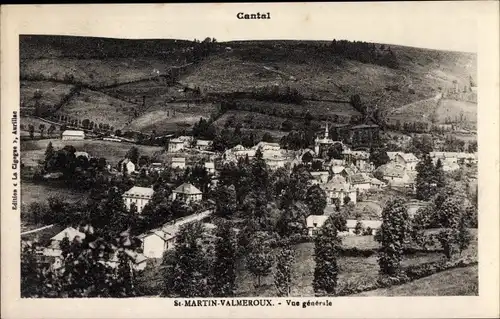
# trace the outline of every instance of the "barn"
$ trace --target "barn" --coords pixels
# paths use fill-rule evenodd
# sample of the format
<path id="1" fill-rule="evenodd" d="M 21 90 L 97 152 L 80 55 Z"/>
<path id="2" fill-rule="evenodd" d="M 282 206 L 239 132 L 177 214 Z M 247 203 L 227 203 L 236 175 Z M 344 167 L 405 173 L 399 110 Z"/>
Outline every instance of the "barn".
<path id="1" fill-rule="evenodd" d="M 84 140 L 85 136 L 85 134 L 83 131 L 79 130 L 65 130 L 62 134 L 62 140 Z"/>

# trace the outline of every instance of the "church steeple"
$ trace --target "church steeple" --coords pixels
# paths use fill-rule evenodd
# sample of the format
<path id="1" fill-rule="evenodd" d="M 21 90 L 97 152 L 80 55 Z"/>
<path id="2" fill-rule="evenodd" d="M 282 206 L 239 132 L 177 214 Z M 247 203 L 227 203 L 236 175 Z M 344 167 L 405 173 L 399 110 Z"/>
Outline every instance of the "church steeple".
<path id="1" fill-rule="evenodd" d="M 324 138 L 325 140 L 328 139 L 329 132 L 328 129 L 328 120 L 326 123 L 325 130 L 325 134 Z"/>

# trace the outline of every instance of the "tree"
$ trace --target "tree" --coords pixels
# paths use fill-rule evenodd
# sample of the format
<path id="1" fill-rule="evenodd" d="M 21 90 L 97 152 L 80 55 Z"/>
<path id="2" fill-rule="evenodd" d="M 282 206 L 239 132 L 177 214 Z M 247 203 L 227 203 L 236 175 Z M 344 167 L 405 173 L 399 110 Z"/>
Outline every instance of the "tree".
<path id="1" fill-rule="evenodd" d="M 437 188 L 441 188 L 445 186 L 445 174 L 443 169 L 443 165 L 441 159 L 438 159 L 435 166 L 433 178 L 435 180 L 436 186 Z"/>
<path id="2" fill-rule="evenodd" d="M 382 224 L 379 232 L 376 233 L 375 239 L 382 244 L 379 253 L 379 260 L 378 258 L 381 274 L 394 275 L 399 271 L 403 253 L 403 246 L 409 235 L 409 216 L 403 198 L 397 198 L 387 203 L 382 212 Z"/>
<path id="3" fill-rule="evenodd" d="M 305 163 L 311 163 L 313 159 L 313 157 L 310 152 L 306 152 L 302 157 L 302 162 Z"/>
<path id="4" fill-rule="evenodd" d="M 45 155 L 45 159 L 44 163 L 45 165 L 45 169 L 50 171 L 49 162 L 50 164 L 51 160 L 55 153 L 52 143 L 53 142 L 49 142 L 46 148 Z"/>
<path id="5" fill-rule="evenodd" d="M 40 135 L 42 139 L 43 137 L 45 128 L 45 124 L 40 124 L 39 127 Z"/>
<path id="6" fill-rule="evenodd" d="M 274 140 L 271 134 L 267 132 L 262 136 L 262 140 L 263 142 L 267 142 L 271 143 L 275 141 Z"/>
<path id="7" fill-rule="evenodd" d="M 199 222 L 184 224 L 179 231 L 176 238 L 176 244 L 173 258 L 166 261 L 166 277 L 164 293 L 170 297 L 180 297 L 184 298 L 197 297 L 207 297 L 209 293 L 208 279 L 209 275 L 209 264 L 204 250 L 201 244 L 201 239 L 203 235 L 203 225 Z"/>
<path id="8" fill-rule="evenodd" d="M 237 204 L 236 193 L 234 185 L 227 186 L 225 185 L 218 185 L 215 191 L 214 195 L 216 206 L 215 212 L 218 216 L 223 217 L 227 217 L 231 216 L 235 212 L 237 208 Z"/>
<path id="9" fill-rule="evenodd" d="M 127 152 L 126 157 L 127 158 L 135 164 L 139 163 L 138 162 L 139 156 L 139 151 L 137 147 L 134 146 Z"/>
<path id="10" fill-rule="evenodd" d="M 218 238 L 215 247 L 215 259 L 212 271 L 212 284 L 211 282 L 212 290 L 212 295 L 215 297 L 230 297 L 234 295 L 236 274 L 235 269 L 236 257 L 236 251 L 237 247 L 235 233 L 231 226 L 227 221 L 218 226 L 217 235 Z"/>
<path id="11" fill-rule="evenodd" d="M 288 297 L 290 294 L 292 282 L 291 281 L 292 270 L 291 268 L 294 261 L 294 257 L 290 246 L 288 242 L 280 249 L 278 254 L 276 268 L 274 275 L 274 282 L 277 292 L 278 297 Z"/>
<path id="12" fill-rule="evenodd" d="M 54 124 L 51 124 L 48 129 L 47 134 L 48 132 L 49 137 L 52 137 L 52 133 L 56 130 L 56 128 Z"/>
<path id="13" fill-rule="evenodd" d="M 362 222 L 358 220 L 355 226 L 354 233 L 356 235 L 361 235 L 363 233 L 364 229 Z"/>
<path id="14" fill-rule="evenodd" d="M 29 130 L 30 138 L 33 139 L 34 139 L 34 135 L 35 129 L 34 125 L 30 124 L 29 125 Z"/>
<path id="15" fill-rule="evenodd" d="M 436 171 L 431 159 L 429 155 L 425 155 L 423 158 L 416 166 L 417 175 L 416 180 L 416 195 L 417 199 L 424 200 L 428 200 L 435 194 L 437 190 L 437 186 L 435 173 Z"/>
<path id="16" fill-rule="evenodd" d="M 260 287 L 261 283 L 261 278 L 265 276 L 269 275 L 273 264 L 273 259 L 272 250 L 269 243 L 269 237 L 268 233 L 262 231 L 258 231 L 253 234 L 250 240 L 249 245 L 249 249 L 248 253 L 246 257 L 246 264 L 249 271 L 251 273 L 256 277 L 257 281 L 256 287 Z"/>
<path id="17" fill-rule="evenodd" d="M 437 218 L 441 230 L 438 235 L 438 239 L 442 246 L 443 247 L 445 256 L 449 259 L 453 258 L 454 253 L 458 251 L 460 252 L 468 247 L 471 237 L 468 231 L 465 204 L 465 198 L 456 194 L 446 197 L 443 201 L 441 205 L 438 205 Z"/>
<path id="18" fill-rule="evenodd" d="M 315 266 L 313 283 L 313 287 L 316 294 L 334 294 L 337 284 L 337 280 L 339 269 L 337 263 L 337 259 L 341 242 L 338 236 L 338 231 L 335 225 L 334 218 L 330 216 L 318 232 L 314 239 L 315 247 Z"/>
<path id="19" fill-rule="evenodd" d="M 373 146 L 370 150 L 370 156 L 369 160 L 373 163 L 375 167 L 378 167 L 382 165 L 387 164 L 390 160 L 389 156 L 387 154 L 386 150 L 382 148 L 373 148 Z"/>
<path id="20" fill-rule="evenodd" d="M 317 215 L 321 215 L 323 214 L 327 204 L 325 191 L 318 185 L 312 185 L 307 191 L 306 198 L 306 202 L 310 210 L 311 214 Z"/>

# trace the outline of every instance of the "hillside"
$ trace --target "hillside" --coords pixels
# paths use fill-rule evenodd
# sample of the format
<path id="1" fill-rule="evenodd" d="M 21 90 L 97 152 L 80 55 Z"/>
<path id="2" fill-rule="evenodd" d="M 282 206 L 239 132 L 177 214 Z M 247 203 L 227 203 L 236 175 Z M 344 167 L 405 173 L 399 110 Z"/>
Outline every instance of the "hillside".
<path id="1" fill-rule="evenodd" d="M 192 63 L 193 51 L 205 43 L 181 40 L 135 40 L 56 36 L 20 36 L 20 52 L 21 100 L 27 114 L 34 114 L 36 101 L 33 97 L 37 88 L 41 97 L 38 102 L 47 110 L 56 111 L 65 117 L 84 116 L 95 121 L 102 116 L 101 122 L 117 128 L 125 128 L 132 124 L 131 129 L 145 131 L 165 131 L 185 128 L 201 116 L 208 117 L 216 107 L 217 103 L 232 92 L 251 94 L 263 87 L 295 90 L 306 100 L 300 104 L 250 100 L 245 96 L 247 106 L 241 110 L 279 118 L 265 127 L 278 126 L 287 118 L 298 121 L 297 114 L 336 115 L 345 122 L 352 116 L 360 113 L 349 104 L 351 96 L 359 94 L 364 104 L 377 107 L 403 120 L 415 121 L 415 116 L 430 116 L 426 103 L 439 93 L 457 87 L 462 88 L 469 85 L 470 77 L 476 80 L 477 56 L 471 53 L 449 52 L 390 45 L 355 43 L 347 45 L 339 40 L 335 46 L 329 41 L 245 41 L 214 43 L 212 50 L 207 56 Z M 475 103 L 464 104 L 458 101 L 433 110 L 433 115 L 444 123 L 450 108 L 473 122 L 477 112 Z M 75 87 L 83 90 L 81 96 L 70 94 Z M 214 105 L 198 103 L 207 97 Z M 270 109 L 281 109 L 287 112 L 265 111 L 266 106 Z M 174 118 L 170 111 L 175 109 L 180 117 Z M 175 69 L 175 78 L 169 78 Z M 404 112 L 398 110 L 405 105 Z M 422 103 L 425 110 L 419 110 Z"/>

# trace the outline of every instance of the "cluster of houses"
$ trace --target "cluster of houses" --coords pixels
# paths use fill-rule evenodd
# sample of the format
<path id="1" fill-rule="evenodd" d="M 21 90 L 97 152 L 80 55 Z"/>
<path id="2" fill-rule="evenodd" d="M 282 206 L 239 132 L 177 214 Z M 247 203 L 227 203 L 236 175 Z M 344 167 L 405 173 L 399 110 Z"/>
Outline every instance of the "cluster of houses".
<path id="1" fill-rule="evenodd" d="M 328 207 L 337 209 L 348 204 L 356 204 L 363 193 L 388 187 L 398 187 L 413 188 L 415 183 L 416 169 L 419 160 L 413 153 L 395 152 L 388 152 L 389 162 L 377 168 L 371 163 L 369 152 L 352 150 L 340 141 L 334 141 L 330 138 L 327 125 L 323 136 L 316 138 L 314 150 L 306 149 L 298 153 L 282 149 L 278 143 L 261 142 L 249 148 L 238 145 L 217 156 L 222 163 L 236 162 L 240 159 L 253 159 L 260 150 L 263 159 L 271 169 L 286 167 L 290 168 L 297 164 L 303 163 L 305 154 L 309 152 L 309 157 L 321 162 L 321 169 L 310 167 L 311 185 L 317 185 L 325 191 Z M 115 268 L 118 264 L 118 254 L 120 250 L 130 256 L 136 269 L 144 269 L 149 258 L 161 258 L 166 251 L 175 247 L 175 239 L 181 226 L 185 224 L 208 219 L 212 212 L 207 210 L 169 222 L 158 228 L 150 230 L 131 239 L 128 232 L 123 232 L 117 240 L 113 255 L 105 257 L 102 262 Z M 41 260 L 56 268 L 61 267 L 62 260 L 60 242 L 67 237 L 70 241 L 84 240 L 86 231 L 69 227 L 54 235 L 39 252 Z M 477 164 L 477 154 L 446 152 L 432 152 L 430 155 L 435 164 L 440 159 L 445 171 L 452 171 L 464 164 Z M 134 186 L 123 194 L 123 201 L 128 211 L 135 205 L 136 213 L 141 214 L 145 206 L 153 199 L 154 188 Z M 168 153 L 175 153 L 187 150 L 194 150 L 204 153 L 214 153 L 207 151 L 211 148 L 212 140 L 197 140 L 187 135 L 169 140 Z M 170 200 L 179 200 L 188 205 L 202 201 L 203 195 L 202 191 L 190 183 L 184 183 L 173 190 Z M 358 234 L 373 235 L 380 229 L 381 220 L 349 220 L 347 222 L 347 231 L 341 232 L 341 236 Z M 309 215 L 306 220 L 309 235 L 313 236 L 329 217 L 329 212 L 322 215 Z M 319 155 L 323 151 L 338 143 L 342 145 L 341 159 L 323 160 Z M 118 163 L 119 170 L 131 173 L 137 172 L 139 168 L 128 158 Z M 77 140 L 86 138 L 83 132 L 67 130 L 62 133 L 62 140 Z M 170 164 L 172 168 L 186 169 L 186 157 L 177 157 L 171 157 Z M 217 174 L 214 156 L 204 164 L 207 171 L 215 181 Z M 147 166 L 149 171 L 162 171 L 165 167 L 165 163 L 152 163 Z M 209 223 L 204 223 L 206 239 L 212 238 L 211 232 L 216 226 Z M 131 249 L 131 242 L 136 240 L 140 249 Z M 78 156 L 90 156 L 83 151 Z"/>

